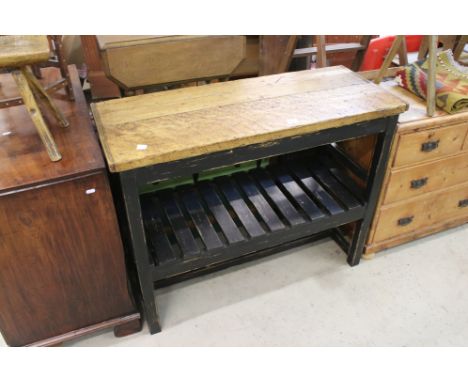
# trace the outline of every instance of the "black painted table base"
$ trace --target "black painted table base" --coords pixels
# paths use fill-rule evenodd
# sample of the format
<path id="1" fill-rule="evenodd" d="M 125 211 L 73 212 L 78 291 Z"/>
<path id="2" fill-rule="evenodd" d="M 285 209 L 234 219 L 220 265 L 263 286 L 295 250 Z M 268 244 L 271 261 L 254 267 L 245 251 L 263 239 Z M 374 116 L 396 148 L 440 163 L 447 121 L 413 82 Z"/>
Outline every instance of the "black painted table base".
<path id="1" fill-rule="evenodd" d="M 123 226 L 128 246 L 134 256 L 142 300 L 142 306 L 152 334 L 161 330 L 153 292 L 155 284 L 161 286 L 287 249 L 326 236 L 331 236 L 347 254 L 347 260 L 351 267 L 359 263 L 378 199 L 396 126 L 397 117 L 388 117 L 372 121 L 346 126 L 263 144 L 241 147 L 231 150 L 123 172 L 119 174 L 120 190 L 124 207 Z M 344 140 L 374 134 L 378 135 L 370 172 L 366 173 L 347 157 L 334 143 Z M 270 157 L 270 164 L 252 169 L 197 182 L 196 174 L 202 171 Z M 194 183 L 170 189 L 141 194 L 141 190 L 154 182 L 193 175 Z M 349 239 L 344 233 L 343 226 L 354 222 L 354 230 Z M 356 177 L 364 181 L 365 187 L 358 186 Z"/>

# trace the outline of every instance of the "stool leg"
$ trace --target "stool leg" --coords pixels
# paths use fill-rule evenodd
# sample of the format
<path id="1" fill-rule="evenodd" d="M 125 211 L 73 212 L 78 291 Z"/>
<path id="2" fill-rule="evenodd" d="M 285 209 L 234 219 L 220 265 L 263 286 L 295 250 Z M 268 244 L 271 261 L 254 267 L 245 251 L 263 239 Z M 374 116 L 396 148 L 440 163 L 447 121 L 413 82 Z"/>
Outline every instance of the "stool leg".
<path id="1" fill-rule="evenodd" d="M 63 127 L 68 127 L 69 123 L 63 114 L 57 107 L 50 97 L 48 93 L 47 93 L 39 82 L 28 68 L 24 67 L 20 69 L 21 71 L 32 88 L 34 90 L 38 93 L 45 102 L 45 104 L 53 114 L 55 117 Z"/>
<path id="2" fill-rule="evenodd" d="M 27 79 L 22 71 L 16 70 L 11 73 L 17 84 L 24 103 L 36 127 L 40 137 L 47 151 L 51 161 L 59 161 L 62 157 L 50 132 L 43 118 L 32 91 L 29 86 Z"/>

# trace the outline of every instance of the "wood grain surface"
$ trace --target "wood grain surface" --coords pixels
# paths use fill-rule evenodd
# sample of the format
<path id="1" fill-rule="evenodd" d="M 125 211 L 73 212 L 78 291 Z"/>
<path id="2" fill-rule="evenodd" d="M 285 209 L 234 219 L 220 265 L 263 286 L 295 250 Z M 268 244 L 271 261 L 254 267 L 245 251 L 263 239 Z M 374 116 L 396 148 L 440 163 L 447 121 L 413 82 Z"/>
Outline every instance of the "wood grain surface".
<path id="1" fill-rule="evenodd" d="M 17 67 L 49 60 L 49 45 L 46 35 L 30 36 L 17 35 L 19 36 L 0 36 L 0 67 L 7 67 L 12 66 Z"/>
<path id="2" fill-rule="evenodd" d="M 21 346 L 135 312 L 128 291 L 122 245 L 109 186 L 104 172 L 65 182 L 7 195 L 0 197 L 0 315 L 0 328 L 7 343 L 11 346 Z"/>
<path id="3" fill-rule="evenodd" d="M 393 80 L 381 82 L 380 86 L 384 88 L 388 91 L 397 96 L 409 104 L 409 108 L 406 112 L 401 114 L 399 118 L 399 123 L 405 123 L 418 120 L 417 121 L 430 119 L 432 117 L 428 117 L 426 111 L 426 102 L 412 93 L 406 90 L 401 87 Z M 440 109 L 436 109 L 434 117 L 449 115 L 446 112 Z"/>
<path id="4" fill-rule="evenodd" d="M 130 36 L 97 36 L 100 43 L 104 66 L 107 75 L 122 87 L 126 89 L 193 80 L 226 77 L 233 73 L 234 71 L 246 57 L 246 36 L 140 36 Z"/>
<path id="5" fill-rule="evenodd" d="M 8 345 L 48 345 L 113 325 L 123 325 L 122 334 L 130 331 L 129 320 L 139 321 L 128 289 L 123 249 L 112 197 L 101 152 L 89 118 L 89 113 L 75 68 L 70 68 L 76 102 L 69 101 L 64 88 L 54 93 L 53 98 L 69 119 L 72 126 L 66 129 L 51 123 L 51 127 L 63 155 L 62 162 L 50 161 L 24 105 L 0 110 L 0 329 Z M 1 91 L 12 97 L 17 89 L 10 75 L 0 75 Z M 44 81 L 53 81 L 61 75 L 58 68 L 43 69 Z"/>
<path id="6" fill-rule="evenodd" d="M 62 128 L 54 117 L 49 113 L 44 112 L 49 128 L 62 155 L 62 160 L 51 164 L 51 162 L 25 106 L 19 106 L 2 109 L 0 113 L 0 175 L 0 193 L 35 185 L 50 179 L 60 179 L 104 168 L 104 163 L 100 148 L 90 123 L 87 105 L 81 90 L 77 72 L 75 66 L 70 66 L 70 73 L 76 96 L 76 102 L 69 102 L 66 97 L 56 93 L 54 97 L 54 102 L 71 124 L 68 128 Z M 0 74 L 0 98 L 8 98 L 18 95 L 18 89 L 11 75 L 7 74 Z M 54 69 L 43 69 L 43 83 L 50 83 L 60 78 L 60 73 Z M 73 141 L 73 146 L 65 143 L 69 141 Z"/>
<path id="7" fill-rule="evenodd" d="M 259 67 L 259 74 L 261 76 L 280 73 L 287 72 L 292 60 L 294 50 L 296 47 L 298 36 L 286 35 L 268 35 L 264 36 L 260 36 L 259 45 L 260 52 Z"/>
<path id="8" fill-rule="evenodd" d="M 463 183 L 452 187 L 427 193 L 423 196 L 410 199 L 397 203 L 382 207 L 379 213 L 379 219 L 374 237 L 374 242 L 378 242 L 427 227 L 432 226 L 442 221 L 446 222 L 452 220 L 464 217 L 468 217 L 468 207 L 464 207 L 460 206 L 461 201 L 468 200 L 468 183 Z M 410 218 L 410 222 L 406 224 L 401 224 L 400 220 Z"/>
<path id="9" fill-rule="evenodd" d="M 425 194 L 425 193 L 444 188 L 468 181 L 468 153 L 464 152 L 459 155 L 450 156 L 426 163 L 400 169 L 392 169 L 388 186 L 385 197 L 384 204 L 387 204 Z"/>
<path id="10" fill-rule="evenodd" d="M 398 143 L 397 152 L 393 164 L 396 167 L 411 164 L 420 163 L 449 155 L 457 154 L 462 149 L 468 128 L 468 122 L 452 125 L 412 133 L 401 134 Z M 424 145 L 435 145 L 428 149 L 424 149 Z"/>
<path id="11" fill-rule="evenodd" d="M 407 104 L 398 98 L 343 67 L 332 67 L 318 70 L 301 71 L 174 90 L 108 101 L 92 105 L 102 145 L 111 171 L 118 172 L 151 165 L 252 144 L 265 143 L 274 140 L 398 114 L 406 110 Z"/>

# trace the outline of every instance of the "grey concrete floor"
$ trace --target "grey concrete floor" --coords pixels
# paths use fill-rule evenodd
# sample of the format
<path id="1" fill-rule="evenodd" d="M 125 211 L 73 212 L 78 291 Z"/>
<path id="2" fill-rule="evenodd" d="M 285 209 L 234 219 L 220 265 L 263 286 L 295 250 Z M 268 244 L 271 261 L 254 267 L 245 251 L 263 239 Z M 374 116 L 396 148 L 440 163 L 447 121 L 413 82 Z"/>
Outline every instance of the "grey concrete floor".
<path id="1" fill-rule="evenodd" d="M 344 254 L 332 240 L 325 240 L 172 286 L 155 292 L 163 329 L 161 333 L 151 336 L 145 326 L 140 333 L 122 338 L 115 338 L 111 330 L 85 337 L 67 344 L 69 346 L 468 346 L 468 224 L 445 232 L 379 253 L 373 260 L 363 260 L 359 266 L 351 268 L 346 263 Z"/>

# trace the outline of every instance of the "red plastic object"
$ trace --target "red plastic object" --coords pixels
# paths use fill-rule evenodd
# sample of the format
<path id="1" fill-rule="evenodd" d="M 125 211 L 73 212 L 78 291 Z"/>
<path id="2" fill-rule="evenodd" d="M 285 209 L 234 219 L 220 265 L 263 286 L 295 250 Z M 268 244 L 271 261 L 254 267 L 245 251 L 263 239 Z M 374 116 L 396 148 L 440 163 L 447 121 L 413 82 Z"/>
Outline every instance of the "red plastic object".
<path id="1" fill-rule="evenodd" d="M 379 69 L 383 63 L 385 57 L 390 49 L 393 42 L 396 36 L 387 36 L 376 38 L 371 40 L 367 49 L 362 63 L 359 71 L 363 71 L 374 70 Z M 405 36 L 407 48 L 407 52 L 414 52 L 418 51 L 423 37 L 422 35 L 413 35 L 409 36 Z"/>

